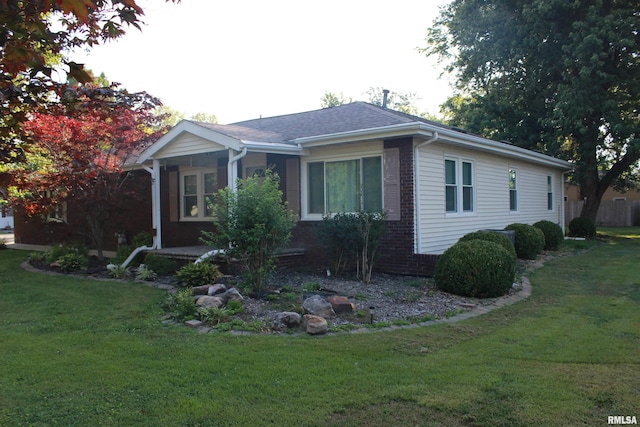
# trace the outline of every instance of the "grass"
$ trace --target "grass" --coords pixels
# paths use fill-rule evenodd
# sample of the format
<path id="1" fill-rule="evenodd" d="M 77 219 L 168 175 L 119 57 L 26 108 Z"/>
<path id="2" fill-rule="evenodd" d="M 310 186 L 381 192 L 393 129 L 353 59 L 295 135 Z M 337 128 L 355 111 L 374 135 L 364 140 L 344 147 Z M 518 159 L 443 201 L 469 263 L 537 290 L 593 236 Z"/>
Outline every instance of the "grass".
<path id="1" fill-rule="evenodd" d="M 458 323 L 361 334 L 339 334 L 325 337 L 215 334 L 202 335 L 186 327 L 162 324 L 160 304 L 165 293 L 138 283 L 110 282 L 27 273 L 17 266 L 27 254 L 16 251 L 0 251 L 0 426 L 110 426 L 119 425 L 180 426 L 246 426 L 281 425 L 366 426 L 411 425 L 438 426 L 506 426 L 607 425 L 607 415 L 640 415 L 640 372 L 638 359 L 640 344 L 640 229 L 606 230 L 607 238 L 598 242 L 566 242 L 564 254 L 530 275 L 534 293 L 528 300 Z"/>

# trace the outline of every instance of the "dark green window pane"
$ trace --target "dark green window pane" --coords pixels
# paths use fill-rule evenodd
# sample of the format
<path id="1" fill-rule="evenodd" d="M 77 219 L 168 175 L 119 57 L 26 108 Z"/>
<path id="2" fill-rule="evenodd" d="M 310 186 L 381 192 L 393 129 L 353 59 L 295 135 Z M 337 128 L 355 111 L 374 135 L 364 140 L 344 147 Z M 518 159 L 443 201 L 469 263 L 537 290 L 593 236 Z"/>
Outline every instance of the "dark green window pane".
<path id="1" fill-rule="evenodd" d="M 455 161 L 449 160 L 445 160 L 445 179 L 446 179 L 445 183 L 449 185 L 455 185 L 456 183 L 456 166 Z"/>
<path id="2" fill-rule="evenodd" d="M 193 195 L 197 194 L 197 175 L 186 175 L 183 177 L 184 183 L 184 194 L 187 195 Z"/>
<path id="3" fill-rule="evenodd" d="M 212 194 L 217 191 L 217 177 L 216 173 L 205 173 L 203 174 L 204 182 L 204 194 Z"/>
<path id="4" fill-rule="evenodd" d="M 456 199 L 457 188 L 454 186 L 446 186 L 446 211 L 449 212 L 456 212 L 457 210 Z"/>
<path id="5" fill-rule="evenodd" d="M 463 162 L 462 164 L 463 180 L 463 185 L 469 186 L 473 185 L 472 182 L 472 164 L 468 162 Z"/>
<path id="6" fill-rule="evenodd" d="M 381 157 L 363 158 L 363 205 L 364 203 L 363 210 L 367 212 L 382 211 L 382 161 Z"/>
<path id="7" fill-rule="evenodd" d="M 324 214 L 324 162 L 316 162 L 308 164 L 308 175 L 309 183 L 308 181 L 309 204 L 309 213 L 316 214 Z"/>

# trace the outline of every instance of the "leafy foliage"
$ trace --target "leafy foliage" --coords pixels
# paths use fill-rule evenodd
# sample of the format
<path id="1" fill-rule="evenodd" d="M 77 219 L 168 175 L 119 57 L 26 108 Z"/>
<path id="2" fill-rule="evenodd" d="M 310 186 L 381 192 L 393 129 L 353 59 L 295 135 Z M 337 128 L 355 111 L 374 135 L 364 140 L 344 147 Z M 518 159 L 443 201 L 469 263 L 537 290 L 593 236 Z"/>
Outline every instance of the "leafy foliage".
<path id="1" fill-rule="evenodd" d="M 364 283 L 370 283 L 373 268 L 377 253 L 377 249 L 385 230 L 385 213 L 379 212 L 368 212 L 360 211 L 356 213 L 341 213 L 325 215 L 316 229 L 316 235 L 321 245 L 327 248 L 333 263 L 333 270 L 336 275 L 342 274 L 351 263 L 355 263 L 358 277 L 361 277 Z"/>
<path id="2" fill-rule="evenodd" d="M 210 284 L 214 283 L 222 277 L 222 274 L 219 270 L 217 265 L 204 261 L 206 262 L 194 263 L 190 263 L 184 266 L 177 272 L 176 276 L 183 286 L 190 287 Z"/>
<path id="3" fill-rule="evenodd" d="M 512 285 L 515 275 L 516 259 L 501 245 L 490 241 L 474 239 L 457 243 L 445 251 L 439 258 L 434 274 L 434 279 L 438 288 L 444 291 L 464 296 L 484 298 L 501 296 L 508 292 Z"/>
<path id="4" fill-rule="evenodd" d="M 176 272 L 177 266 L 175 260 L 152 253 L 148 253 L 144 259 L 144 264 L 151 270 L 155 271 L 159 275 L 163 276 L 170 275 Z"/>
<path id="5" fill-rule="evenodd" d="M 562 0 L 456 0 L 445 6 L 428 32 L 426 53 L 440 58 L 454 76 L 458 92 L 444 105 L 451 124 L 497 140 L 506 140 L 523 147 L 536 149 L 574 161 L 576 168 L 573 179 L 579 184 L 586 201 L 581 215 L 594 220 L 604 191 L 622 178 L 630 178 L 637 169 L 640 156 L 639 116 L 637 112 L 637 101 L 640 97 L 640 17 L 635 0 L 607 1 L 578 0 L 569 2 Z"/>
<path id="6" fill-rule="evenodd" d="M 576 217 L 570 221 L 569 226 L 569 235 L 573 237 L 582 237 L 592 239 L 596 237 L 596 228 L 594 223 L 591 219 L 583 217 Z"/>
<path id="7" fill-rule="evenodd" d="M 545 240 L 543 232 L 539 229 L 529 224 L 515 223 L 507 226 L 505 229 L 515 231 L 515 248 L 518 258 L 529 260 L 535 259 L 542 251 L 545 245 Z"/>
<path id="8" fill-rule="evenodd" d="M 72 272 L 81 271 L 86 269 L 88 265 L 88 259 L 85 254 L 73 252 L 70 252 L 63 255 L 56 261 L 60 266 L 61 271 L 66 272 Z"/>
<path id="9" fill-rule="evenodd" d="M 189 320 L 197 317 L 197 307 L 195 303 L 191 288 L 179 289 L 175 294 L 169 294 L 164 302 L 164 306 L 176 320 Z"/>
<path id="10" fill-rule="evenodd" d="M 109 264 L 107 267 L 108 272 L 108 276 L 117 279 L 125 279 L 131 277 L 131 272 L 128 267 L 124 267 L 120 264 Z"/>
<path id="11" fill-rule="evenodd" d="M 228 256 L 238 259 L 246 268 L 248 279 L 254 290 L 261 290 L 265 281 L 275 270 L 275 258 L 279 250 L 286 248 L 291 236 L 291 232 L 297 221 L 283 200 L 279 182 L 279 176 L 268 168 L 264 176 L 254 176 L 238 181 L 236 191 L 226 188 L 217 192 L 217 201 L 213 207 L 215 219 L 214 224 L 216 229 L 212 232 L 202 232 L 202 242 L 214 247 L 226 248 Z"/>
<path id="12" fill-rule="evenodd" d="M 544 250 L 557 250 L 564 239 L 563 229 L 557 224 L 553 222 L 547 220 L 543 220 L 537 222 L 532 225 L 539 229 L 544 233 L 545 243 Z"/>
<path id="13" fill-rule="evenodd" d="M 515 258 L 517 258 L 516 250 L 513 243 L 509 237 L 502 233 L 495 231 L 479 231 L 475 232 L 469 233 L 459 239 L 460 242 L 465 241 L 476 240 L 480 240 L 489 241 L 500 245 Z"/>
<path id="14" fill-rule="evenodd" d="M 0 163 L 24 160 L 24 147 L 30 140 L 29 135 L 25 134 L 22 126 L 33 113 L 42 113 L 62 101 L 71 99 L 74 95 L 67 83 L 61 83 L 56 76 L 63 72 L 73 82 L 86 83 L 92 80 L 92 76 L 79 64 L 70 60 L 66 55 L 75 49 L 92 47 L 102 42 L 118 38 L 124 34 L 127 27 L 132 26 L 140 29 L 143 11 L 134 0 L 32 0 L 28 1 L 0 1 L 0 38 L 2 46 L 0 50 L 0 108 L 2 112 L 0 119 Z M 103 88 L 105 94 L 110 88 Z"/>
<path id="15" fill-rule="evenodd" d="M 140 264 L 136 270 L 136 274 L 135 278 L 136 280 L 149 281 L 155 280 L 157 278 L 157 274 L 145 264 Z"/>

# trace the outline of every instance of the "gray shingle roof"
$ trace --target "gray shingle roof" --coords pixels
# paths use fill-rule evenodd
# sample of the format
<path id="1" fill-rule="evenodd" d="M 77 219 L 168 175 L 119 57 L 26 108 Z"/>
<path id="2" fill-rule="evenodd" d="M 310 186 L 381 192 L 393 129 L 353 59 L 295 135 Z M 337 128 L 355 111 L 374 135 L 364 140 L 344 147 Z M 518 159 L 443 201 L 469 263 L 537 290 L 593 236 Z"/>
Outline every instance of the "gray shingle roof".
<path id="1" fill-rule="evenodd" d="M 324 135 L 375 128 L 419 121 L 443 126 L 418 117 L 383 108 L 363 102 L 354 102 L 348 104 L 311 111 L 279 116 L 242 121 L 226 125 L 199 123 L 200 125 L 232 137 L 248 141 L 286 143 L 298 138 Z"/>

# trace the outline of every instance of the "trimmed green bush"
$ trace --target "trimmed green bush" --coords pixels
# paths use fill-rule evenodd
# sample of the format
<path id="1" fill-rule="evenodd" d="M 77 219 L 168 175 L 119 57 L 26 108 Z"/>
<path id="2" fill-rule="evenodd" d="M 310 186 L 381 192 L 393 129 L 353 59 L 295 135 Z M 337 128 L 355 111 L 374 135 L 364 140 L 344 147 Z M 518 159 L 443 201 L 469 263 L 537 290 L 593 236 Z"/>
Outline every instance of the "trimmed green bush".
<path id="1" fill-rule="evenodd" d="M 198 263 L 191 263 L 184 266 L 175 274 L 183 286 L 190 287 L 210 284 L 214 283 L 223 276 L 219 270 L 217 265 L 205 261 Z"/>
<path id="2" fill-rule="evenodd" d="M 591 219 L 584 217 L 576 217 L 570 221 L 569 226 L 569 236 L 576 237 L 582 237 L 592 239 L 596 237 L 596 228 L 594 223 Z"/>
<path id="3" fill-rule="evenodd" d="M 148 253 L 144 259 L 144 263 L 148 268 L 148 269 L 152 270 L 161 276 L 173 275 L 177 271 L 177 266 L 176 261 L 170 258 L 157 255 L 153 253 Z"/>
<path id="4" fill-rule="evenodd" d="M 564 239 L 563 229 L 557 224 L 551 221 L 546 220 L 542 220 L 537 222 L 532 225 L 537 228 L 543 232 L 545 240 L 544 250 L 557 250 Z"/>
<path id="5" fill-rule="evenodd" d="M 518 259 L 534 260 L 542 251 L 545 245 L 545 240 L 543 232 L 537 228 L 527 224 L 515 223 L 507 226 L 505 229 L 515 231 L 515 248 Z"/>
<path id="6" fill-rule="evenodd" d="M 510 238 L 506 235 L 502 233 L 495 231 L 477 231 L 475 232 L 469 233 L 462 237 L 459 241 L 481 240 L 488 241 L 499 244 L 509 252 L 515 259 L 517 256 L 514 245 Z"/>
<path id="7" fill-rule="evenodd" d="M 484 298 L 501 296 L 507 293 L 511 287 L 515 276 L 516 260 L 504 247 L 499 244 L 484 240 L 470 240 L 456 243 L 441 255 L 436 265 L 434 279 L 438 288 L 446 292 L 464 296 Z"/>

